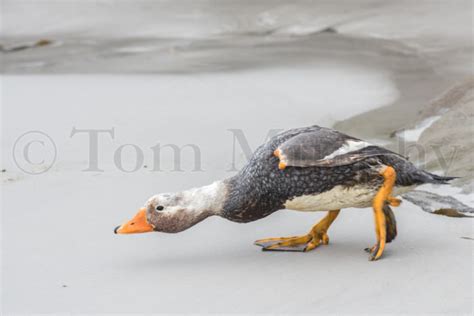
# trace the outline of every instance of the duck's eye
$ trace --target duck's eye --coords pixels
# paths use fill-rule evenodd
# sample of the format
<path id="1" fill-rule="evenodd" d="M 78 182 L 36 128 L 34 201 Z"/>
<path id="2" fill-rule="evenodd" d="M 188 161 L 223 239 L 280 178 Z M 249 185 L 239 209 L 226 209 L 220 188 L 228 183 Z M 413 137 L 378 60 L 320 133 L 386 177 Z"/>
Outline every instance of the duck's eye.
<path id="1" fill-rule="evenodd" d="M 163 206 L 159 205 L 156 207 L 157 212 L 158 211 L 161 211 L 165 208 Z"/>

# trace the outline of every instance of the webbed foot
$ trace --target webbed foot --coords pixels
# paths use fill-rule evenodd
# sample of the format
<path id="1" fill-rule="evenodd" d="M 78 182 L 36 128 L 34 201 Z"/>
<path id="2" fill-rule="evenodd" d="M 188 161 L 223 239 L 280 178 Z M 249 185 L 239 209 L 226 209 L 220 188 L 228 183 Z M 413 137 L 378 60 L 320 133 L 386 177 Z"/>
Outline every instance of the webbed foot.
<path id="1" fill-rule="evenodd" d="M 392 229 L 394 226 L 394 220 L 393 213 L 387 205 L 388 204 L 392 206 L 398 206 L 401 202 L 401 200 L 395 198 L 391 195 L 396 179 L 396 172 L 393 167 L 387 166 L 381 170 L 380 174 L 384 179 L 382 186 L 378 191 L 373 200 L 372 207 L 373 205 L 377 242 L 372 248 L 368 249 L 369 254 L 369 260 L 372 261 L 378 260 L 382 255 L 387 241 L 387 216 L 389 216 L 388 223 Z M 390 233 L 395 235 L 389 237 L 394 237 L 396 234 L 396 230 Z M 393 238 L 389 238 L 390 242 Z"/>
<path id="2" fill-rule="evenodd" d="M 255 245 L 261 246 L 263 251 L 286 251 L 307 252 L 313 250 L 321 244 L 327 245 L 329 242 L 329 238 L 326 232 L 319 232 L 311 231 L 309 234 L 301 236 L 286 237 L 274 238 L 270 238 L 262 239 L 255 241 Z"/>
<path id="3" fill-rule="evenodd" d="M 327 234 L 328 229 L 339 213 L 338 209 L 333 211 L 329 211 L 327 215 L 318 223 L 314 226 L 308 234 L 301 236 L 286 237 L 261 239 L 256 241 L 255 244 L 262 247 L 262 251 L 287 251 L 308 252 L 316 248 L 321 244 L 326 245 L 329 243 L 329 238 Z"/>
<path id="4" fill-rule="evenodd" d="M 381 247 L 381 245 L 379 242 L 372 247 L 363 249 L 368 253 L 369 253 L 369 261 L 373 261 L 377 260 L 382 256 L 384 249 L 384 247 Z"/>

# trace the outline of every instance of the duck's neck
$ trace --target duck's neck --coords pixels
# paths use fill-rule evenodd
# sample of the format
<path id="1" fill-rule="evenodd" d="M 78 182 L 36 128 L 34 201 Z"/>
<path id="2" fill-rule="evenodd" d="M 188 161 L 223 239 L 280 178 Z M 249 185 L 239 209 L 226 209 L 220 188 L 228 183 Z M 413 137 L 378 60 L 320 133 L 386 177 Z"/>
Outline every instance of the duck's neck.
<path id="1" fill-rule="evenodd" d="M 222 211 L 225 200 L 227 196 L 227 187 L 224 181 L 216 181 L 209 185 L 201 187 L 191 189 L 181 192 L 181 196 L 186 204 L 189 205 L 190 213 L 194 213 L 195 215 L 204 214 L 208 216 L 214 215 L 218 215 Z"/>
<path id="2" fill-rule="evenodd" d="M 179 232 L 187 229 L 207 218 L 214 215 L 220 215 L 222 211 L 227 194 L 227 189 L 226 184 L 222 181 L 217 181 L 209 185 L 180 192 L 178 196 L 182 201 L 181 203 L 187 206 L 169 218 L 169 222 L 167 224 L 165 219 L 160 220 L 163 225 L 163 231 L 174 232 Z"/>

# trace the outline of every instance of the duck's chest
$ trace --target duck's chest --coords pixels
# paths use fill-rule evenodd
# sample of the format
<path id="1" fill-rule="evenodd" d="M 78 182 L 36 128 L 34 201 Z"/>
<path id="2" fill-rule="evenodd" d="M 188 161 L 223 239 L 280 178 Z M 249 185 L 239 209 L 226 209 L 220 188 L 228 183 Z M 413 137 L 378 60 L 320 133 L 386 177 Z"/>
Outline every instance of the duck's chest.
<path id="1" fill-rule="evenodd" d="M 336 210 L 351 207 L 358 207 L 362 208 L 370 206 L 377 191 L 373 186 L 363 185 L 357 185 L 349 187 L 338 185 L 327 191 L 321 193 L 305 194 L 293 197 L 285 201 L 284 208 L 301 211 L 321 211 Z"/>
<path id="2" fill-rule="evenodd" d="M 284 206 L 285 208 L 299 211 L 322 211 L 337 210 L 347 208 L 362 208 L 371 207 L 374 199 L 380 187 L 368 185 L 357 185 L 349 187 L 338 185 L 330 190 L 320 193 L 297 196 L 289 199 L 285 201 Z M 392 190 L 392 195 L 395 196 L 414 190 L 415 186 L 404 186 L 406 187 L 397 186 Z"/>

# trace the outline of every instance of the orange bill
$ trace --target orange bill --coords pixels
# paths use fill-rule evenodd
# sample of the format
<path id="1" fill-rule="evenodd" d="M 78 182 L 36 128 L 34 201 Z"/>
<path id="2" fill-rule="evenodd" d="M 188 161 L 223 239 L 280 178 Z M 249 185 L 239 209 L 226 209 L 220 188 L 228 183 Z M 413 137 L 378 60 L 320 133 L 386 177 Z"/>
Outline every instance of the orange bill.
<path id="1" fill-rule="evenodd" d="M 146 215 L 146 208 L 141 208 L 139 212 L 135 216 L 134 218 L 127 222 L 119 226 L 114 229 L 114 233 L 119 234 L 128 234 L 138 233 L 153 232 L 153 227 L 148 223 Z"/>

